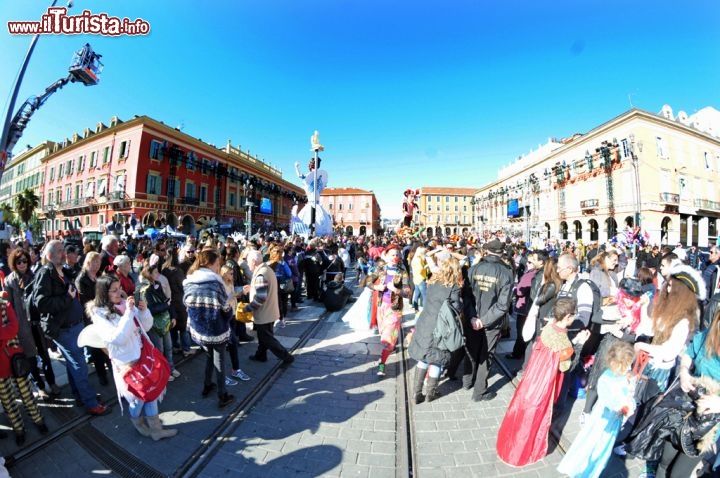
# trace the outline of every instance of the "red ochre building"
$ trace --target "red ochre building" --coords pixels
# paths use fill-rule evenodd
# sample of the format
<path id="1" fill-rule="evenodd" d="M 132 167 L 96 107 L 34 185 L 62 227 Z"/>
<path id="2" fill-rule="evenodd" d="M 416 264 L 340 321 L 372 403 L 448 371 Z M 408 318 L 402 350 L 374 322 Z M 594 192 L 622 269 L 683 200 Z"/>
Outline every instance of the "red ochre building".
<path id="1" fill-rule="evenodd" d="M 322 191 L 320 200 L 321 204 L 333 218 L 335 232 L 351 235 L 368 235 L 380 232 L 382 228 L 381 223 L 381 211 L 377 200 L 373 192 L 355 188 L 327 188 Z"/>
<path id="2" fill-rule="evenodd" d="M 42 180 L 37 188 L 42 210 L 41 219 L 46 219 L 46 234 L 66 232 L 70 230 L 99 231 L 108 223 L 127 224 L 133 218 L 145 227 L 168 225 L 185 233 L 194 233 L 200 226 L 210 224 L 230 224 L 245 225 L 250 214 L 254 233 L 260 227 L 288 229 L 291 209 L 295 201 L 305 202 L 303 189 L 283 179 L 281 171 L 229 143 L 221 149 L 146 116 L 137 116 L 126 123 L 113 116 L 109 127 L 99 122 L 94 130 L 85 129 L 83 136 L 77 134 L 62 143 L 52 143 L 47 155 L 41 160 Z M 255 207 L 246 208 L 246 200 Z"/>

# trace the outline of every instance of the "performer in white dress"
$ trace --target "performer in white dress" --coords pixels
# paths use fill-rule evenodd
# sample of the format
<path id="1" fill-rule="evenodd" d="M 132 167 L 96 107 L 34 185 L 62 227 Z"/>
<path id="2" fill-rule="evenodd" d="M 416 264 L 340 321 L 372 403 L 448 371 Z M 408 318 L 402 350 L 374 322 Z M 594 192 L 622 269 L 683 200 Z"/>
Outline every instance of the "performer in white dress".
<path id="1" fill-rule="evenodd" d="M 328 177 L 327 172 L 323 170 L 315 170 L 315 158 L 311 158 L 309 165 L 309 171 L 308 175 L 300 173 L 299 162 L 295 163 L 296 172 L 299 178 L 303 180 L 303 187 L 309 202 L 298 212 L 298 217 L 302 223 L 306 225 L 309 229 L 312 223 L 311 218 L 311 210 L 317 198 L 316 215 L 316 224 L 315 235 L 320 236 L 333 234 L 333 219 L 320 203 L 320 195 L 327 185 Z M 317 184 L 317 194 L 314 194 L 315 188 L 315 184 Z M 301 235 L 301 230 L 297 232 Z M 315 177 L 317 174 L 317 181 Z"/>

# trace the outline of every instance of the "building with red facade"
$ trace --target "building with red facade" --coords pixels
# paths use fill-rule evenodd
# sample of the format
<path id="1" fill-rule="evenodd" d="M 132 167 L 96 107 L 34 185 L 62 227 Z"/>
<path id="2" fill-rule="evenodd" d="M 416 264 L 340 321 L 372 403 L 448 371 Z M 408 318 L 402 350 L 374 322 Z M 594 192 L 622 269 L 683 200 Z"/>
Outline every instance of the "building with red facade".
<path id="1" fill-rule="evenodd" d="M 281 171 L 228 143 L 224 148 L 218 148 L 146 116 L 137 116 L 125 122 L 113 117 L 108 127 L 99 122 L 94 130 L 87 128 L 82 136 L 77 134 L 62 143 L 53 143 L 48 154 L 41 160 L 42 180 L 37 189 L 48 234 L 69 230 L 93 231 L 100 230 L 109 223 L 125 225 L 134 221 L 147 227 L 168 225 L 185 233 L 194 233 L 203 224 L 238 225 L 242 231 L 251 222 L 253 232 L 262 229 L 288 229 L 291 208 L 296 201 L 305 202 L 304 191 L 299 187 L 283 179 Z"/>
<path id="2" fill-rule="evenodd" d="M 334 227 L 337 232 L 353 235 L 368 235 L 379 232 L 382 228 L 381 223 L 381 210 L 373 192 L 355 188 L 327 188 L 322 191 L 320 200 L 322 205 L 333 218 Z"/>

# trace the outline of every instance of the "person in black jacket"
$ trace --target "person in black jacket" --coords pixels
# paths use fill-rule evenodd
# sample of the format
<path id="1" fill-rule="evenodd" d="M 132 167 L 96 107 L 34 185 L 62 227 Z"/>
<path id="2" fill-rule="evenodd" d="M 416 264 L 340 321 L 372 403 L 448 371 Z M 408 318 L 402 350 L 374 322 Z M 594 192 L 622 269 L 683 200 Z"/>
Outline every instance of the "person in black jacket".
<path id="1" fill-rule="evenodd" d="M 85 407 L 90 415 L 104 415 L 110 412 L 110 408 L 98 402 L 95 390 L 89 382 L 87 366 L 82 348 L 78 346 L 78 337 L 84 326 L 84 315 L 76 287 L 63 273 L 63 265 L 65 261 L 65 250 L 61 241 L 53 240 L 46 244 L 43 254 L 48 263 L 39 270 L 36 280 L 36 288 L 33 293 L 33 303 L 41 314 L 43 328 L 46 335 L 53 339 L 58 349 L 64 355 L 69 383 L 78 403 Z"/>
<path id="2" fill-rule="evenodd" d="M 458 260 L 447 252 L 441 252 L 436 256 L 439 263 L 438 271 L 429 279 L 425 305 L 418 318 L 412 340 L 408 351 L 411 357 L 417 361 L 414 380 L 414 400 L 417 405 L 426 400 L 430 402 L 439 396 L 437 390 L 441 369 L 449 364 L 455 351 L 442 348 L 434 337 L 441 308 L 446 300 L 450 300 L 450 305 L 456 310 L 461 310 L 461 285 L 463 281 L 462 271 Z M 422 393 L 426 374 L 428 375 L 426 393 Z"/>
<path id="3" fill-rule="evenodd" d="M 316 301 L 320 301 L 320 277 L 321 273 L 325 267 L 323 263 L 323 257 L 319 252 L 316 247 L 320 242 L 313 238 L 308 247 L 303 262 L 305 277 L 307 298 L 312 299 Z"/>
<path id="4" fill-rule="evenodd" d="M 514 277 L 513 269 L 502 260 L 505 244 L 495 239 L 484 245 L 488 255 L 469 269 L 469 282 L 466 286 L 469 293 L 465 294 L 470 300 L 465 301 L 464 308 L 466 342 L 469 355 L 475 363 L 465 360 L 463 386 L 467 389 L 474 388 L 472 397 L 474 401 L 490 400 L 497 396 L 495 392 L 488 391 L 489 359 L 494 353 L 501 331 L 504 316 L 510 311 Z"/>
<path id="5" fill-rule="evenodd" d="M 351 290 L 344 286 L 344 278 L 342 273 L 336 275 L 334 279 L 327 283 L 325 293 L 323 296 L 323 301 L 326 308 L 329 312 L 341 310 L 351 299 L 353 295 Z"/>

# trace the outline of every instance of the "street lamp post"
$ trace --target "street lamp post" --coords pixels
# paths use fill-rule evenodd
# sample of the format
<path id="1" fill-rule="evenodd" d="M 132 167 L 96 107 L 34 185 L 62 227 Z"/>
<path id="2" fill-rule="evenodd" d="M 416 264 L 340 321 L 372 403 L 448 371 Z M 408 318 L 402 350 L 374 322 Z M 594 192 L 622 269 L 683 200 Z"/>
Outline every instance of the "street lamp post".
<path id="1" fill-rule="evenodd" d="M 474 234 L 476 232 L 475 228 L 476 220 L 476 206 L 478 202 L 476 198 L 472 197 L 470 201 L 471 206 L 472 208 L 471 225 L 471 229 Z"/>
<path id="2" fill-rule="evenodd" d="M 54 206 L 55 205 L 51 203 L 48 207 L 47 211 L 46 212 L 46 216 L 49 220 L 50 218 L 51 226 L 51 233 L 50 240 L 54 240 L 54 222 L 56 215 L 56 211 Z"/>
<path id="3" fill-rule="evenodd" d="M 254 206 L 253 202 L 248 199 L 250 199 L 247 193 L 249 188 L 251 195 L 254 188 L 249 179 L 243 185 L 244 194 L 245 198 L 245 205 L 247 209 L 246 214 L 246 234 L 249 239 L 252 234 L 252 207 Z"/>
<path id="4" fill-rule="evenodd" d="M 629 138 L 630 140 L 630 149 L 632 162 L 634 170 L 635 188 L 636 197 L 635 198 L 635 219 L 634 217 L 635 227 L 640 226 L 641 206 L 640 180 L 639 169 L 639 157 L 635 150 L 636 145 L 639 152 L 642 152 L 643 144 L 640 140 L 636 143 L 634 134 L 630 134 Z"/>
<path id="5" fill-rule="evenodd" d="M 529 248 L 531 242 L 530 237 L 530 198 L 531 200 L 530 188 L 531 186 L 529 178 L 525 180 L 524 197 L 524 202 L 523 206 L 525 210 L 525 227 L 526 231 L 525 233 L 526 243 Z"/>

